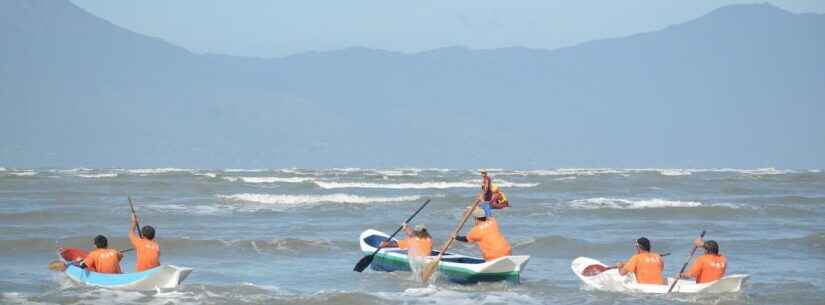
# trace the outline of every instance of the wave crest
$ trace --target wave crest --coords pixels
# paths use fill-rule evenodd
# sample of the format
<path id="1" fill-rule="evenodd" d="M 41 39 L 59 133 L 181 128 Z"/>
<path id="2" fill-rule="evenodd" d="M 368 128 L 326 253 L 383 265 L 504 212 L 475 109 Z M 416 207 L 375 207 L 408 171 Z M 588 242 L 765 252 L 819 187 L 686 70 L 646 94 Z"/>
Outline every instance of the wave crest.
<path id="1" fill-rule="evenodd" d="M 391 202 L 398 202 L 417 201 L 423 198 L 423 196 L 414 195 L 410 196 L 384 197 L 362 196 L 342 193 L 322 195 L 299 195 L 269 194 L 241 193 L 243 194 L 221 195 L 217 197 L 227 200 L 237 202 L 246 202 L 270 204 L 293 205 L 332 203 L 366 204 L 370 203 Z"/>

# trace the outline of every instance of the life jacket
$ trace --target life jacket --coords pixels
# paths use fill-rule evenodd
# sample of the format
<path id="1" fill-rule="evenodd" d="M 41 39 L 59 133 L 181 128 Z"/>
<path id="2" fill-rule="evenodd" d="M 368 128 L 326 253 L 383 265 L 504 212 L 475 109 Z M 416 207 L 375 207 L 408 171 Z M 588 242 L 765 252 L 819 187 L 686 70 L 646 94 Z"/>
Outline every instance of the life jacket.
<path id="1" fill-rule="evenodd" d="M 498 192 L 493 194 L 492 198 L 491 199 L 490 205 L 492 209 L 502 209 L 510 206 L 509 201 L 506 196 L 504 192 L 500 191 Z"/>

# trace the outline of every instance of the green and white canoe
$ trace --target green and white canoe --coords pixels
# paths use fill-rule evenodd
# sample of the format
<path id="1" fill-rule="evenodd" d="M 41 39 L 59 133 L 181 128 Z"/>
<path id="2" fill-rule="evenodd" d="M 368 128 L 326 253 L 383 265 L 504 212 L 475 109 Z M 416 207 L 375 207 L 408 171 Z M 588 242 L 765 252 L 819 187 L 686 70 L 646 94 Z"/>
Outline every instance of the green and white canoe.
<path id="1" fill-rule="evenodd" d="M 518 284 L 523 269 L 530 257 L 526 256 L 508 256 L 489 261 L 479 258 L 461 255 L 448 252 L 443 256 L 438 268 L 438 274 L 449 281 L 459 283 L 470 283 L 500 281 L 507 281 Z M 371 265 L 372 269 L 378 271 L 411 271 L 416 264 L 412 268 L 406 251 L 398 248 L 385 248 L 377 253 Z M 389 235 L 369 228 L 360 235 L 360 245 L 362 252 L 366 255 L 372 254 L 380 243 L 388 239 Z M 430 257 L 425 257 L 424 261 L 432 260 L 434 256 L 438 255 L 438 251 L 433 251 Z"/>

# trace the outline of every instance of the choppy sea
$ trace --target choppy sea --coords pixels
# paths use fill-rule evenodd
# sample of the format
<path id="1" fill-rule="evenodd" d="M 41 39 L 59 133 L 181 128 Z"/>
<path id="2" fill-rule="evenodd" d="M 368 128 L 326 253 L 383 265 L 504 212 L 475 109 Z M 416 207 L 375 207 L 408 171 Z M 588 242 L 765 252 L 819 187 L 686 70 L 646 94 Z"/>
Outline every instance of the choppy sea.
<path id="1" fill-rule="evenodd" d="M 825 174 L 820 170 L 745 169 L 609 169 L 489 170 L 494 182 L 499 184 L 511 200 L 511 208 L 495 211 L 503 231 L 513 246 L 513 253 L 532 256 L 519 285 L 496 283 L 461 285 L 440 281 L 422 287 L 411 273 L 353 272 L 352 268 L 361 256 L 357 240 L 362 231 L 371 228 L 391 232 L 428 197 L 433 201 L 413 222 L 426 224 L 440 246 L 480 187 L 480 178 L 476 170 L 398 168 L 394 169 L 85 169 L 30 169 L 0 168 L 0 291 L 1 304 L 491 304 L 822 304 L 825 299 Z M 666 274 L 676 274 L 691 248 L 691 241 L 704 229 L 708 239 L 716 239 L 729 262 L 728 273 L 746 273 L 752 276 L 742 292 L 718 295 L 681 295 L 657 296 L 602 292 L 585 289 L 569 267 L 573 259 L 582 255 L 613 263 L 633 255 L 632 241 L 643 235 L 651 239 L 655 251 L 674 253 L 666 259 Z M 125 292 L 75 285 L 62 274 L 47 270 L 58 246 L 89 248 L 95 234 L 107 235 L 113 248 L 128 248 L 129 211 L 127 195 L 133 198 L 142 223 L 155 226 L 162 251 L 162 263 L 193 267 L 194 271 L 178 290 L 158 292 Z M 474 247 L 458 243 L 452 251 L 478 256 Z M 123 270 L 134 270 L 134 257 L 127 253 Z"/>

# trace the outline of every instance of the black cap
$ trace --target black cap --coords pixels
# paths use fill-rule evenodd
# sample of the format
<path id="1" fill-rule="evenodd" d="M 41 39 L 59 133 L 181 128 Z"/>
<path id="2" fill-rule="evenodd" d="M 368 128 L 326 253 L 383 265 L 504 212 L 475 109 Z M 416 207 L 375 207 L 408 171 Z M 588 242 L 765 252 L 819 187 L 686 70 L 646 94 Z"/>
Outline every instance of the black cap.
<path id="1" fill-rule="evenodd" d="M 636 242 L 637 244 L 640 248 L 641 249 L 645 251 L 650 251 L 651 247 L 650 242 L 647 238 L 643 237 L 640 237 Z"/>

